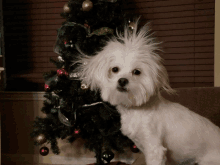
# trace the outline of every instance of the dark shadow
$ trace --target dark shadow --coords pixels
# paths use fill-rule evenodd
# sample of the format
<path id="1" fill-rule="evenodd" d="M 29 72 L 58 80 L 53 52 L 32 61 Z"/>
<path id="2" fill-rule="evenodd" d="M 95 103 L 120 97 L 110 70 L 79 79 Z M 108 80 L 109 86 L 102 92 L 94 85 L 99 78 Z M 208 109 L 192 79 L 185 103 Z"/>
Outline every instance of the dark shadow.
<path id="1" fill-rule="evenodd" d="M 44 84 L 42 84 L 31 82 L 24 78 L 8 78 L 7 80 L 6 89 L 4 90 L 9 91 L 24 91 L 22 92 L 27 91 L 43 91 L 44 89 Z"/>
<path id="2" fill-rule="evenodd" d="M 25 91 L 36 90 L 36 85 L 27 81 L 25 83 L 25 78 L 13 78 L 16 77 L 20 77 L 20 75 L 27 74 L 32 72 L 34 67 L 33 54 L 37 50 L 33 50 L 34 46 L 33 45 L 33 31 L 31 31 L 33 28 L 31 10 L 32 10 L 30 6 L 32 4 L 27 4 L 23 2 L 16 1 L 10 0 L 12 1 L 3 1 L 3 10 L 5 45 L 5 56 L 6 78 L 7 90 Z M 12 82 L 17 81 L 19 82 Z"/>

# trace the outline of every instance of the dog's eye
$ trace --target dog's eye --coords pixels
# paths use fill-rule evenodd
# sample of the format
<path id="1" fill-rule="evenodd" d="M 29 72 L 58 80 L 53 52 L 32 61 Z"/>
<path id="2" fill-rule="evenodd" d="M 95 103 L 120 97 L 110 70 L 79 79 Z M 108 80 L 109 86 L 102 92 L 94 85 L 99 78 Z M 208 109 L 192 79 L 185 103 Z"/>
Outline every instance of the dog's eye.
<path id="1" fill-rule="evenodd" d="M 140 75 L 141 73 L 141 71 L 137 69 L 134 69 L 132 72 L 132 74 L 136 75 Z"/>
<path id="2" fill-rule="evenodd" d="M 117 67 L 113 67 L 112 70 L 112 72 L 117 73 L 119 70 L 119 68 Z"/>

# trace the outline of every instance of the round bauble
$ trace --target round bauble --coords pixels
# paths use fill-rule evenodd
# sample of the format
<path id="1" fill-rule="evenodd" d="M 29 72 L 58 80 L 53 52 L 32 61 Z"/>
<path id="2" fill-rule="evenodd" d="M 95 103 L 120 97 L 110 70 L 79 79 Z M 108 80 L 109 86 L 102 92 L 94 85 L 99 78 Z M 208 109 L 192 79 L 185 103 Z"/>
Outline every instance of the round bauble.
<path id="1" fill-rule="evenodd" d="M 104 152 L 103 152 L 102 156 L 103 160 L 107 161 L 109 164 L 110 162 L 114 157 L 114 153 L 111 151 L 106 151 Z"/>
<path id="2" fill-rule="evenodd" d="M 89 0 L 85 0 L 82 5 L 82 10 L 85 11 L 90 11 L 93 7 L 93 3 Z"/>
<path id="3" fill-rule="evenodd" d="M 46 147 L 42 147 L 40 150 L 40 154 L 43 156 L 44 156 L 48 155 L 49 151 L 50 150 Z"/>
<path id="4" fill-rule="evenodd" d="M 68 76 L 69 74 L 68 73 L 64 68 L 60 68 L 62 69 L 58 69 L 57 72 L 57 76 L 60 76 L 58 77 L 63 76 L 69 77 Z"/>
<path id="5" fill-rule="evenodd" d="M 135 28 L 135 23 L 134 22 L 130 22 L 128 26 L 130 31 L 131 31 L 132 33 Z"/>
<path id="6" fill-rule="evenodd" d="M 78 128 L 75 128 L 74 133 L 72 135 L 73 137 L 78 138 L 80 137 L 80 132 L 82 131 Z"/>
<path id="7" fill-rule="evenodd" d="M 64 13 L 70 13 L 71 11 L 70 6 L 69 8 L 68 3 L 66 3 L 63 7 Z"/>
<path id="8" fill-rule="evenodd" d="M 42 144 L 44 144 L 47 140 L 44 134 L 39 134 L 35 139 L 36 142 L 37 140 L 37 143 Z"/>
<path id="9" fill-rule="evenodd" d="M 58 56 L 58 60 L 61 62 L 64 62 L 63 58 L 61 57 L 63 56 Z"/>
<path id="10" fill-rule="evenodd" d="M 50 90 L 50 88 L 48 84 L 45 84 L 44 86 L 44 90 L 47 92 L 51 91 Z"/>
<path id="11" fill-rule="evenodd" d="M 85 90 L 89 88 L 88 87 L 86 84 L 81 84 L 81 89 Z"/>

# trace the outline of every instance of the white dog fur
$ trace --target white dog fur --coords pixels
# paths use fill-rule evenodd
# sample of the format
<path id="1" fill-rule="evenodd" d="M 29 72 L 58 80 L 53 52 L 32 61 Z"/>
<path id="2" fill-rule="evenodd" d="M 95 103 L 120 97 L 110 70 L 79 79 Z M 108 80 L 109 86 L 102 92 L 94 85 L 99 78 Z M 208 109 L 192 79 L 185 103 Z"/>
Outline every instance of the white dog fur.
<path id="1" fill-rule="evenodd" d="M 100 90 L 102 99 L 116 106 L 121 116 L 121 129 L 122 133 L 130 138 L 145 155 L 146 165 L 171 165 L 182 164 L 190 160 L 201 165 L 220 165 L 220 129 L 207 119 L 191 111 L 187 108 L 177 103 L 170 102 L 161 96 L 161 89 L 169 93 L 175 93 L 169 84 L 167 71 L 162 64 L 162 58 L 156 53 L 159 49 L 159 44 L 151 35 L 148 23 L 137 32 L 138 20 L 132 33 L 126 26 L 123 34 L 118 34 L 115 38 L 108 41 L 107 46 L 95 56 L 90 56 L 82 55 L 78 62 L 82 64 L 79 68 L 81 75 L 81 80 L 90 87 L 91 90 Z"/>

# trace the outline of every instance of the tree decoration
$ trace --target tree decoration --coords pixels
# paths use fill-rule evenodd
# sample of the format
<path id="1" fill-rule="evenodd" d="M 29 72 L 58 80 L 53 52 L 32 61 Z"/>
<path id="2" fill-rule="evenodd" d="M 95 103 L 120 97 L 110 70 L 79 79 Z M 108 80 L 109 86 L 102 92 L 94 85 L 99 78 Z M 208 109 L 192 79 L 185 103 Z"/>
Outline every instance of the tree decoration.
<path id="1" fill-rule="evenodd" d="M 72 136 L 76 138 L 79 138 L 80 136 L 80 132 L 82 131 L 78 128 L 75 128 L 73 133 Z"/>
<path id="2" fill-rule="evenodd" d="M 56 43 L 54 48 L 54 52 L 58 54 L 63 56 L 64 58 L 64 52 L 65 50 L 65 54 L 72 53 L 75 55 L 76 55 L 76 53 L 74 49 L 76 44 L 84 42 L 88 33 L 88 29 L 83 25 L 75 22 L 65 22 L 58 30 L 57 38 Z"/>
<path id="3" fill-rule="evenodd" d="M 88 89 L 88 86 L 85 84 L 81 84 L 81 89 L 86 90 Z"/>
<path id="4" fill-rule="evenodd" d="M 70 78 L 75 79 L 73 78 L 78 78 L 80 75 L 80 73 L 70 73 L 69 76 Z"/>
<path id="5" fill-rule="evenodd" d="M 58 60 L 61 62 L 64 62 L 63 58 L 61 57 L 63 56 L 58 56 Z"/>
<path id="6" fill-rule="evenodd" d="M 44 86 L 44 90 L 47 92 L 51 91 L 50 90 L 50 88 L 48 84 L 45 84 Z"/>
<path id="7" fill-rule="evenodd" d="M 47 92 L 51 92 L 49 91 L 53 90 L 54 86 L 57 84 L 58 80 L 58 76 L 55 74 L 53 75 L 51 75 L 45 78 L 46 79 L 44 87 L 44 90 Z"/>
<path id="8" fill-rule="evenodd" d="M 47 140 L 44 134 L 39 134 L 35 139 L 36 142 L 40 144 L 44 144 Z"/>
<path id="9" fill-rule="evenodd" d="M 57 89 L 52 91 L 54 92 L 54 93 L 58 95 L 63 91 L 61 90 Z"/>
<path id="10" fill-rule="evenodd" d="M 89 33 L 90 38 L 92 35 L 96 35 L 101 36 L 102 35 L 113 34 L 114 32 L 114 30 L 110 28 L 106 27 L 103 27 L 94 31 L 90 34 Z"/>
<path id="11" fill-rule="evenodd" d="M 65 3 L 63 7 L 64 13 L 70 13 L 71 11 L 70 7 L 69 6 L 67 2 L 66 5 Z"/>
<path id="12" fill-rule="evenodd" d="M 82 10 L 85 11 L 90 11 L 93 7 L 93 3 L 89 0 L 85 0 L 82 5 Z"/>
<path id="13" fill-rule="evenodd" d="M 102 1 L 113 3 L 117 2 L 117 0 L 99 0 Z"/>
<path id="14" fill-rule="evenodd" d="M 60 68 L 62 69 L 58 69 L 57 72 L 57 76 L 62 77 L 60 76 L 64 76 L 68 77 L 69 74 L 68 73 L 64 68 Z"/>
<path id="15" fill-rule="evenodd" d="M 40 154 L 43 156 L 44 156 L 48 155 L 49 151 L 50 150 L 46 147 L 42 147 L 40 150 Z"/>
<path id="16" fill-rule="evenodd" d="M 75 134 L 79 134 L 80 132 L 80 130 L 79 129 L 75 129 L 74 132 Z"/>
<path id="17" fill-rule="evenodd" d="M 129 25 L 128 26 L 131 32 L 133 32 L 133 31 L 135 27 L 135 23 L 130 21 L 129 20 Z"/>
<path id="18" fill-rule="evenodd" d="M 64 43 L 66 48 L 70 47 L 73 48 L 74 47 L 73 42 L 71 39 L 68 43 L 68 41 L 64 41 Z"/>
<path id="19" fill-rule="evenodd" d="M 139 150 L 136 145 L 132 143 L 130 146 L 131 151 L 135 153 L 138 153 L 139 151 Z"/>
<path id="20" fill-rule="evenodd" d="M 60 122 L 69 127 L 71 127 L 72 126 L 68 118 L 61 113 L 59 108 L 58 113 L 58 117 L 60 121 Z"/>
<path id="21" fill-rule="evenodd" d="M 106 151 L 104 152 L 103 152 L 102 156 L 103 160 L 107 161 L 109 164 L 110 162 L 114 157 L 114 153 L 111 151 Z"/>

